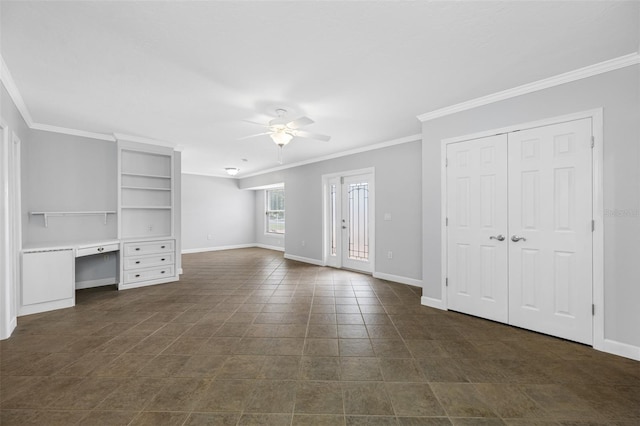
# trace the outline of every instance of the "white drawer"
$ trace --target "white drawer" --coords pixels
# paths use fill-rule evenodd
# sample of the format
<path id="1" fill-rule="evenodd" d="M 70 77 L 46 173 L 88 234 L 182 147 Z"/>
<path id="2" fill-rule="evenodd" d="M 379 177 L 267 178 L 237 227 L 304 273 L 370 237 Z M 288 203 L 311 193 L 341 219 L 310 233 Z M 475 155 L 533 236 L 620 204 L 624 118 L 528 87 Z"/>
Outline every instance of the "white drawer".
<path id="1" fill-rule="evenodd" d="M 109 252 L 118 251 L 119 249 L 119 243 L 112 243 L 110 244 L 100 245 L 79 247 L 76 251 L 76 257 L 80 257 Z"/>
<path id="2" fill-rule="evenodd" d="M 174 240 L 165 240 L 163 241 L 155 241 L 136 243 L 124 243 L 124 256 L 134 256 L 152 254 L 174 252 Z"/>
<path id="3" fill-rule="evenodd" d="M 174 265 L 167 265 L 162 267 L 140 270 L 124 271 L 124 284 L 133 283 L 142 281 L 146 281 L 168 277 L 172 277 L 174 274 Z"/>
<path id="4" fill-rule="evenodd" d="M 128 270 L 152 267 L 157 266 L 170 265 L 174 263 L 174 253 L 163 253 L 159 254 L 144 256 L 132 256 L 123 258 L 124 270 Z"/>

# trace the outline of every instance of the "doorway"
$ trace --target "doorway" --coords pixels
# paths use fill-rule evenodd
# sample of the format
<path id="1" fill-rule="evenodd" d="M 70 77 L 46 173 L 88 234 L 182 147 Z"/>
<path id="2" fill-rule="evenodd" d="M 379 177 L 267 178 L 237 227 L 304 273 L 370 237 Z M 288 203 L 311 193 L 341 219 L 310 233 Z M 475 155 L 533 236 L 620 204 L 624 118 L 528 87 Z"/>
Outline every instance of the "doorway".
<path id="1" fill-rule="evenodd" d="M 373 168 L 323 176 L 324 212 L 324 265 L 367 273 L 372 273 L 374 269 L 374 197 L 374 177 Z"/>

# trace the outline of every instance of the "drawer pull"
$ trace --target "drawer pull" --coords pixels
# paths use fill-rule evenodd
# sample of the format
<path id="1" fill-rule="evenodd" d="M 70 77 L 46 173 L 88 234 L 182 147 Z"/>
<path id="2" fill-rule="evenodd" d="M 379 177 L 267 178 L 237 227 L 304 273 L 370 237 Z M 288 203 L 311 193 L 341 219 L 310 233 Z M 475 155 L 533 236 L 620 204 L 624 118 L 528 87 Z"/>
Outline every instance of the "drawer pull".
<path id="1" fill-rule="evenodd" d="M 163 249 L 167 247 L 164 245 L 160 247 Z"/>
<path id="2" fill-rule="evenodd" d="M 140 261 L 136 261 L 135 264 L 140 264 Z"/>
<path id="3" fill-rule="evenodd" d="M 134 249 L 137 251 L 140 251 L 140 248 L 139 247 Z"/>
<path id="4" fill-rule="evenodd" d="M 140 274 L 136 274 L 135 276 L 136 278 L 140 277 Z"/>
<path id="5" fill-rule="evenodd" d="M 165 273 L 164 269 L 162 272 L 161 270 L 161 274 L 164 274 Z"/>
<path id="6" fill-rule="evenodd" d="M 102 247 L 100 247 L 96 249 L 98 250 L 96 251 L 100 252 L 104 251 L 104 248 Z"/>
<path id="7" fill-rule="evenodd" d="M 165 258 L 161 258 L 161 261 L 165 261 L 166 259 Z"/>

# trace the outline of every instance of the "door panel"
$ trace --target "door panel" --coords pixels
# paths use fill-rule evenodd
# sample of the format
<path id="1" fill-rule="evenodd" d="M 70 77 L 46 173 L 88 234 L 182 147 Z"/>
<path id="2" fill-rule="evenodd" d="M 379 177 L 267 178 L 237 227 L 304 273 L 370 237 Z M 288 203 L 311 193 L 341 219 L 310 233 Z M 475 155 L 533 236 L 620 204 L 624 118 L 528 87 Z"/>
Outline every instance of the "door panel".
<path id="1" fill-rule="evenodd" d="M 448 304 L 451 309 L 507 323 L 508 317 L 507 264 L 507 240 L 490 239 L 499 235 L 507 236 L 507 135 L 499 135 L 481 139 L 451 144 L 447 146 L 447 157 L 450 163 L 447 168 L 448 264 Z"/>
<path id="2" fill-rule="evenodd" d="M 370 231 L 371 219 L 369 206 L 371 186 L 371 174 L 343 177 L 342 192 L 342 249 L 342 267 L 367 272 L 372 272 L 370 246 Z"/>
<path id="3" fill-rule="evenodd" d="M 510 133 L 508 137 L 509 163 L 508 179 L 509 193 L 509 237 L 516 235 L 523 238 L 516 242 L 509 240 L 509 324 L 588 344 L 592 344 L 592 320 L 591 315 L 592 293 L 592 244 L 591 225 L 592 215 L 591 118 Z"/>

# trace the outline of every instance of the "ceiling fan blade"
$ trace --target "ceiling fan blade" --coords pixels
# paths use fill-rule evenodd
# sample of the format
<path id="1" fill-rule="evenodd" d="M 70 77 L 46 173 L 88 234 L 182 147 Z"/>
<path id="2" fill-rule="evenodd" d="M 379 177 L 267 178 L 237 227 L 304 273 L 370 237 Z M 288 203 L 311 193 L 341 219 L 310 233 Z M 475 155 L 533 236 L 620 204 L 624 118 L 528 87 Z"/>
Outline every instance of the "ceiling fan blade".
<path id="1" fill-rule="evenodd" d="M 308 138 L 323 141 L 329 141 L 331 137 L 326 135 L 318 134 L 302 130 L 296 130 L 294 133 L 295 136 L 304 138 Z"/>
<path id="2" fill-rule="evenodd" d="M 272 133 L 270 132 L 262 132 L 264 133 L 260 133 L 247 136 L 242 137 L 237 139 L 238 140 L 242 140 L 251 138 L 264 135 L 268 135 Z"/>
<path id="3" fill-rule="evenodd" d="M 291 129 L 298 129 L 300 128 L 308 125 L 314 123 L 314 121 L 307 117 L 303 116 L 303 117 L 298 118 L 286 124 L 287 127 Z"/>
<path id="4" fill-rule="evenodd" d="M 267 127 L 269 126 L 264 123 L 256 122 L 257 121 L 245 120 L 241 120 L 244 122 L 252 124 L 261 126 L 262 127 Z"/>

